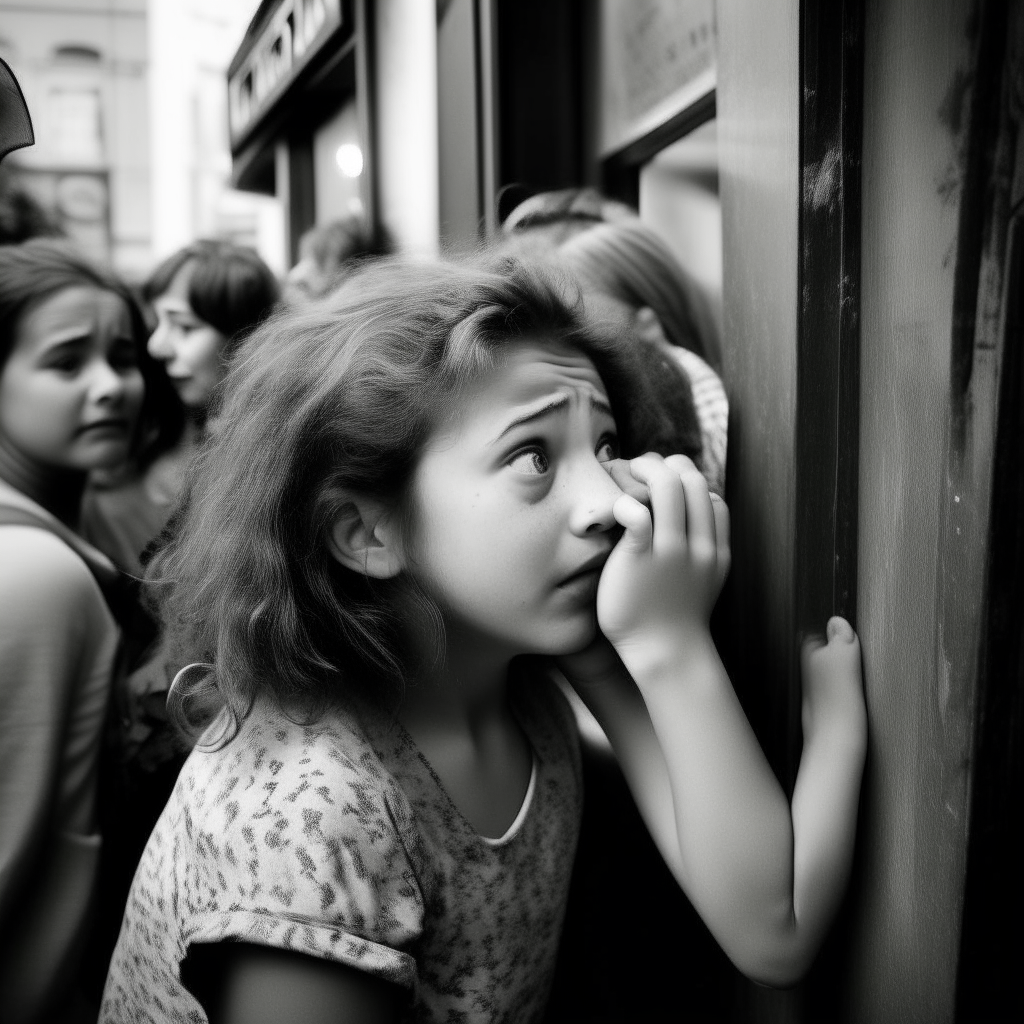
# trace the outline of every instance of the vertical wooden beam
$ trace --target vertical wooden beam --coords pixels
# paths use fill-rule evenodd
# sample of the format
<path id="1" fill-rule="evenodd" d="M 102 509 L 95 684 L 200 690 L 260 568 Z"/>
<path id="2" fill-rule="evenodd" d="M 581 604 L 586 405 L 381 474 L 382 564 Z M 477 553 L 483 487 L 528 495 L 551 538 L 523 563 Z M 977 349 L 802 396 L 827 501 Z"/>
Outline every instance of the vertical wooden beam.
<path id="1" fill-rule="evenodd" d="M 982 573 L 987 532 L 984 523 L 991 463 L 990 378 L 978 371 L 964 449 L 958 444 L 953 395 L 958 248 L 964 236 L 959 214 L 970 186 L 964 173 L 968 115 L 976 58 L 977 3 L 972 0 L 865 0 L 860 377 L 860 463 L 858 499 L 857 625 L 862 645 L 869 717 L 869 751 L 862 803 L 859 846 L 842 974 L 832 989 L 832 1020 L 862 1024 L 948 1024 L 953 1018 L 967 834 L 968 787 Z"/>
<path id="2" fill-rule="evenodd" d="M 968 853 L 957 982 L 956 1021 L 963 1024 L 979 1020 L 1024 1020 L 1024 990 L 1019 981 L 1019 967 L 1024 958 L 1024 875 L 1021 870 L 1020 818 L 1024 800 L 1024 465 L 1021 441 L 1024 436 L 1024 109 L 1013 98 L 1024 75 L 1024 1 L 990 3 L 984 12 L 997 54 L 987 52 L 983 71 L 990 81 L 979 93 L 987 96 L 991 109 L 979 112 L 976 124 L 989 130 L 979 133 L 978 191 L 987 204 L 978 238 L 983 242 L 980 284 L 970 304 L 990 314 L 978 317 L 980 339 L 971 334 L 970 360 L 984 373 L 986 348 L 998 366 L 998 397 L 990 510 L 985 605 L 979 653 Z M 966 427 L 978 373 L 954 376 L 954 381 L 968 384 L 962 403 Z M 995 319 L 991 334 L 984 326 Z"/>
<path id="3" fill-rule="evenodd" d="M 498 109 L 497 104 L 498 80 L 495 0 L 477 0 L 477 37 L 478 59 L 477 66 L 479 97 L 478 105 L 480 158 L 479 163 L 480 199 L 485 239 L 493 237 L 498 229 L 496 197 L 498 190 L 498 169 L 500 165 Z"/>
<path id="4" fill-rule="evenodd" d="M 302 234 L 316 223 L 315 196 L 315 181 L 312 130 L 304 126 L 288 135 L 287 143 L 288 147 L 288 250 L 291 262 L 295 263 L 298 257 L 298 244 Z"/>
<path id="5" fill-rule="evenodd" d="M 481 96 L 478 53 L 478 12 L 475 0 L 449 0 L 438 7 L 437 32 L 437 99 L 439 172 L 438 179 L 438 201 L 441 246 L 444 250 L 454 253 L 471 251 L 479 244 L 482 215 L 480 112 Z"/>
<path id="6" fill-rule="evenodd" d="M 374 64 L 375 47 L 373 14 L 375 6 L 368 0 L 353 0 L 355 44 L 355 92 L 358 125 L 364 160 L 363 171 L 360 181 L 360 197 L 363 203 L 363 217 L 366 224 L 371 230 L 380 226 L 378 196 L 379 182 L 375 125 Z"/>
<path id="7" fill-rule="evenodd" d="M 857 507 L 859 462 L 862 102 L 863 98 L 863 0 L 837 0 L 832 5 L 803 1 L 801 15 L 801 86 L 800 313 L 797 366 L 795 597 L 799 636 L 820 633 L 831 614 L 843 615 L 856 627 Z M 834 1011 L 836 985 L 842 977 L 850 944 L 849 895 L 803 989 L 802 1018 L 811 1021 L 828 1018 Z M 794 679 L 791 727 L 799 733 L 800 687 Z M 801 745 L 794 740 L 790 748 L 795 757 Z"/>
<path id="8" fill-rule="evenodd" d="M 860 185 L 863 52 L 863 0 L 839 0 L 831 5 L 803 2 L 801 14 L 801 168 L 799 296 L 800 305 L 797 355 L 796 490 L 796 603 L 798 628 L 802 631 L 820 630 L 831 613 L 855 619 L 856 587 L 856 509 L 859 435 L 860 225 L 861 208 Z"/>

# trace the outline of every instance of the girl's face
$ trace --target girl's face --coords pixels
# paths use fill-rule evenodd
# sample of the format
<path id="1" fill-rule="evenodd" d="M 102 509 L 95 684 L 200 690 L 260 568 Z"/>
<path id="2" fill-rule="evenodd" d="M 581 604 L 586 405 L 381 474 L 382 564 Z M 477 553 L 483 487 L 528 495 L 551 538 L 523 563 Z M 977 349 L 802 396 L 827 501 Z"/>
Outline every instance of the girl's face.
<path id="1" fill-rule="evenodd" d="M 420 460 L 411 484 L 412 525 L 408 569 L 440 606 L 450 627 L 504 646 L 510 653 L 569 653 L 587 645 L 596 633 L 595 599 L 600 572 L 619 533 L 611 509 L 621 492 L 606 467 L 618 454 L 616 427 L 604 385 L 589 358 L 562 344 L 538 340 L 511 345 L 507 361 L 469 388 L 456 419 L 435 433 Z"/>
<path id="2" fill-rule="evenodd" d="M 171 381 L 186 408 L 204 410 L 209 404 L 215 388 L 223 378 L 226 368 L 222 355 L 226 341 L 225 336 L 193 313 L 188 298 L 188 287 L 195 263 L 189 262 L 184 265 L 173 278 L 168 289 L 153 302 L 158 325 L 148 341 L 148 350 L 153 357 L 162 362 Z"/>
<path id="3" fill-rule="evenodd" d="M 82 471 L 117 465 L 128 456 L 144 392 L 143 378 L 138 367 L 129 311 L 120 296 L 96 287 L 84 285 L 66 288 L 29 307 L 17 324 L 14 347 L 0 374 L 0 444 L 47 468 Z"/>

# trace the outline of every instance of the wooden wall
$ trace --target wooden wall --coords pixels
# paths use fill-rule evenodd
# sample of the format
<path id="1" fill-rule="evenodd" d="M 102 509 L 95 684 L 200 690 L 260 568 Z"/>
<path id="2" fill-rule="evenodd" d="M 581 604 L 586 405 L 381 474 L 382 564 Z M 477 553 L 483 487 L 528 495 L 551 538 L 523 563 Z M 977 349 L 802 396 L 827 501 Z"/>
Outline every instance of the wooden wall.
<path id="1" fill-rule="evenodd" d="M 867 0 L 861 11 L 864 80 L 844 83 L 863 104 L 861 164 L 838 161 L 838 171 L 858 170 L 860 189 L 847 195 L 820 187 L 828 146 L 813 151 L 815 81 L 809 7 L 794 0 L 720 4 L 718 105 L 724 248 L 725 371 L 732 402 L 728 496 L 733 513 L 735 566 L 721 615 L 741 696 L 781 778 L 789 780 L 797 747 L 796 632 L 835 610 L 852 616 L 863 644 L 871 734 L 856 875 L 838 930 L 808 983 L 793 993 L 744 992 L 741 1020 L 940 1023 L 954 1020 L 974 749 L 976 692 L 984 606 L 1000 350 L 996 330 L 1003 293 L 992 285 L 989 263 L 1001 260 L 988 180 L 994 143 L 985 133 L 1006 25 L 1006 3 L 963 0 Z M 843 325 L 828 316 L 829 296 L 860 309 L 854 360 L 842 362 Z M 842 251 L 842 231 L 860 233 L 859 288 L 852 290 L 841 259 L 821 278 L 822 263 Z M 859 198 L 858 219 L 814 220 L 830 204 Z M 856 564 L 837 574 L 831 564 L 854 551 Z M 843 502 L 854 533 L 842 538 Z M 818 524 L 830 516 L 832 535 L 823 537 Z M 842 44 L 857 43 L 847 26 Z"/>

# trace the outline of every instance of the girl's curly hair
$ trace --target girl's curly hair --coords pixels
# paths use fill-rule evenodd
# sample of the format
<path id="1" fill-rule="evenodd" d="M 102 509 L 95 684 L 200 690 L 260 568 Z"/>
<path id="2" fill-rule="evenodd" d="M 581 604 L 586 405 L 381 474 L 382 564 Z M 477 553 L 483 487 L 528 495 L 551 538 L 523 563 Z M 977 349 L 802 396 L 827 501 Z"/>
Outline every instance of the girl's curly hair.
<path id="1" fill-rule="evenodd" d="M 579 299 L 562 283 L 512 260 L 493 265 L 386 261 L 360 271 L 328 299 L 305 309 L 282 311 L 254 331 L 239 352 L 225 382 L 223 405 L 196 459 L 169 543 L 149 566 L 149 584 L 179 662 L 202 662 L 209 667 L 172 691 L 171 708 L 180 725 L 196 728 L 188 709 L 199 707 L 205 720 L 224 707 L 236 725 L 261 695 L 312 718 L 347 691 L 385 702 L 399 694 L 408 666 L 402 647 L 396 587 L 408 594 L 408 580 L 373 581 L 340 565 L 327 549 L 331 528 L 353 496 L 380 501 L 400 513 L 419 456 L 432 431 L 455 409 L 462 387 L 501 360 L 502 348 L 523 339 L 550 338 L 573 346 L 590 357 L 607 387 L 626 456 L 646 450 L 678 451 L 688 424 L 674 424 L 671 411 L 652 399 L 660 369 L 636 362 L 626 347 L 594 332 L 582 317 Z"/>

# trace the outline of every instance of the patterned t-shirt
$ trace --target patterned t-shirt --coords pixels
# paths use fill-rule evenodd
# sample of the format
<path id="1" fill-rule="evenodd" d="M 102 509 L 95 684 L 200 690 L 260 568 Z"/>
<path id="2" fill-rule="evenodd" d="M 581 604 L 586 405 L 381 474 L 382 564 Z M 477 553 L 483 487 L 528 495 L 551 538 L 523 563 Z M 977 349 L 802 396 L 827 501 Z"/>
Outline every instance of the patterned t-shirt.
<path id="1" fill-rule="evenodd" d="M 362 708 L 303 726 L 262 705 L 245 719 L 238 734 L 219 750 L 190 754 L 169 802 L 155 828 L 136 873 L 104 993 L 100 1024 L 205 1022 L 203 1010 L 179 978 L 190 944 L 237 940 L 298 951 L 349 965 L 406 987 L 410 995 L 404 1020 L 412 1022 L 530 1022 L 541 1018 L 552 978 L 578 832 L 582 801 L 578 740 L 572 712 L 551 678 L 535 674 L 512 687 L 512 707 L 533 751 L 533 772 L 526 802 L 510 831 L 499 840 L 480 837 L 463 818 L 406 732 L 391 718 Z"/>

